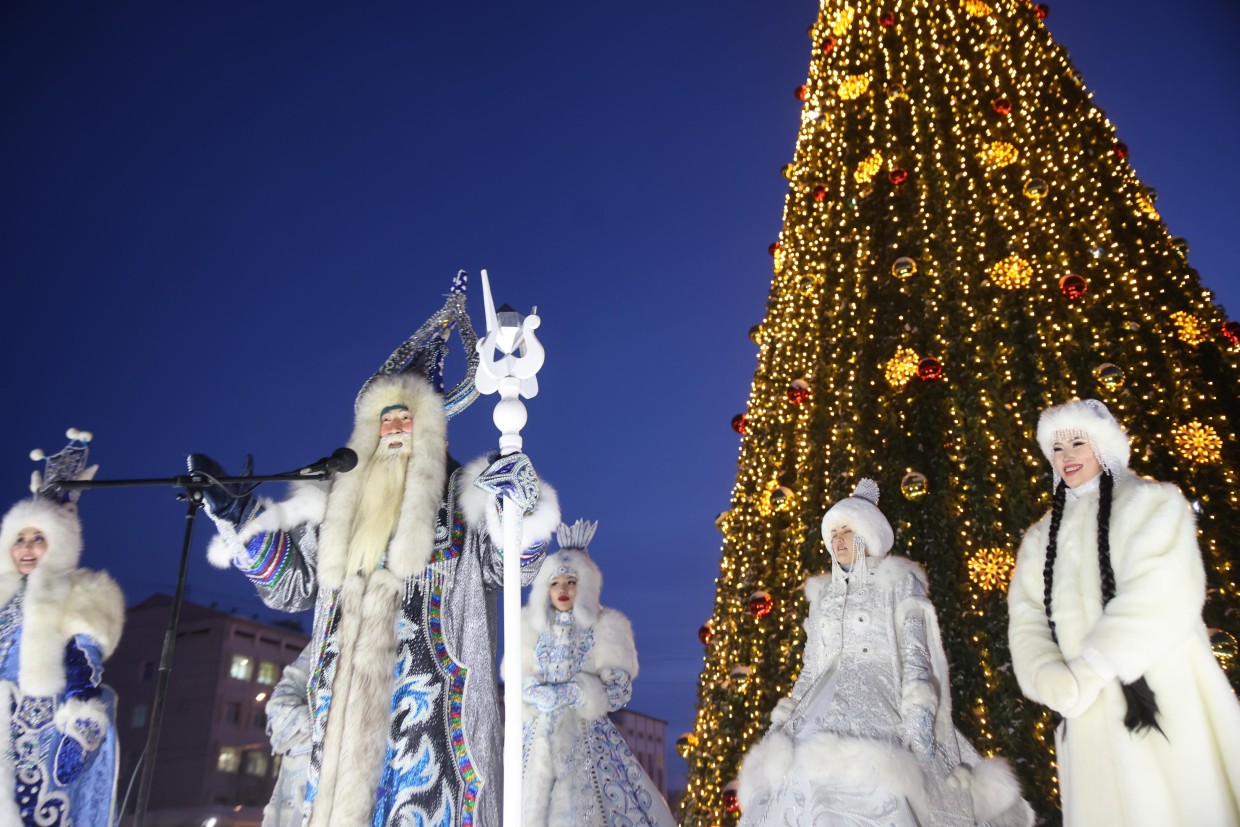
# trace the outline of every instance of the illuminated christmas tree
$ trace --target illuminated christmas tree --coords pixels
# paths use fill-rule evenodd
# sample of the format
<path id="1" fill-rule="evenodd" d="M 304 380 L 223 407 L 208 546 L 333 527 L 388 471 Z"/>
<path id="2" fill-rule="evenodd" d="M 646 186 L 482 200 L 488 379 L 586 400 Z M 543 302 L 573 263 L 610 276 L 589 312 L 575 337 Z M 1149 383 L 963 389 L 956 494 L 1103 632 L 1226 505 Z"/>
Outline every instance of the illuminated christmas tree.
<path id="1" fill-rule="evenodd" d="M 1134 471 L 1178 484 L 1199 511 L 1201 545 L 1210 577 L 1206 619 L 1225 667 L 1240 630 L 1240 596 L 1230 540 L 1240 529 L 1237 475 L 1240 455 L 1232 424 L 1240 394 L 1240 324 L 1227 320 L 1187 261 L 1188 244 L 1169 235 L 1111 123 L 1090 98 L 1080 76 L 1041 23 L 1048 9 L 1022 0 L 821 0 L 808 79 L 795 93 L 804 103 L 780 239 L 771 246 L 774 274 L 764 323 L 750 332 L 760 350 L 747 411 L 732 422 L 743 437 L 731 509 L 719 518 L 724 547 L 714 614 L 700 632 L 706 645 L 695 730 L 678 743 L 690 766 L 683 823 L 697 827 L 735 824 L 729 788 L 745 752 L 765 731 L 774 702 L 788 693 L 799 671 L 805 603 L 799 589 L 806 576 L 830 568 L 818 527 L 824 511 L 865 475 L 878 479 L 900 553 L 924 564 L 952 667 L 955 722 L 983 750 L 1010 759 L 1036 809 L 1053 824 L 1058 817 L 1049 711 L 1023 699 L 1008 665 L 1005 592 L 1020 534 L 1050 507 L 1050 471 L 1033 438 L 1041 409 L 1077 397 L 1102 399 L 1132 433 Z"/>

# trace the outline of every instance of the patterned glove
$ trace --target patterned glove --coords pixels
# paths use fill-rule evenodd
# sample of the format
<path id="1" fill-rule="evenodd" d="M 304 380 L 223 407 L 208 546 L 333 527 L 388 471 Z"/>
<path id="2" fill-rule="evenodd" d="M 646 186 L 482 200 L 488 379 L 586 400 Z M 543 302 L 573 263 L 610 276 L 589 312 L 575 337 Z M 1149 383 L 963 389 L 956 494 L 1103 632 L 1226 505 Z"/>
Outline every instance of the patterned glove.
<path id="1" fill-rule="evenodd" d="M 523 700 L 543 712 L 548 712 L 558 707 L 556 687 L 552 685 L 535 683 L 525 687 L 523 691 Z"/>
<path id="2" fill-rule="evenodd" d="M 252 499 L 252 494 L 247 491 L 251 486 L 244 483 L 213 483 L 203 489 L 203 500 L 209 514 L 213 519 L 225 521 L 239 527 L 243 522 Z M 187 459 L 188 469 L 191 475 L 201 475 L 209 479 L 229 476 L 221 465 L 211 457 L 200 453 L 193 453 Z M 248 454 L 240 476 L 251 476 L 253 472 L 253 456 Z"/>
<path id="3" fill-rule="evenodd" d="M 539 489 L 538 478 L 527 455 L 519 451 L 495 459 L 478 477 L 474 482 L 475 486 L 500 498 L 506 496 L 520 507 L 525 515 L 531 514 L 539 502 Z"/>

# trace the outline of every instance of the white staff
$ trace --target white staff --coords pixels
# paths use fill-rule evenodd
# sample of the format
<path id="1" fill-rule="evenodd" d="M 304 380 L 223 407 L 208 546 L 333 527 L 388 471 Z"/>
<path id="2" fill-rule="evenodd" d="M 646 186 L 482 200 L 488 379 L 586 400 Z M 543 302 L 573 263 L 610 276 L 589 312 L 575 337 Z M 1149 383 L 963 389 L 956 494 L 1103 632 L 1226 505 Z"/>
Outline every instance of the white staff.
<path id="1" fill-rule="evenodd" d="M 485 308 L 486 336 L 476 344 L 481 359 L 474 383 L 481 394 L 500 393 L 493 415 L 493 421 L 501 433 L 499 443 L 501 456 L 520 451 L 523 443 L 520 433 L 527 421 L 526 408 L 520 397 L 531 398 L 539 392 L 536 377 L 546 354 L 533 332 L 540 324 L 536 306 L 527 317 L 505 305 L 497 312 L 492 298 L 487 271 L 482 269 L 481 276 Z M 521 745 L 522 715 L 520 649 L 521 576 L 520 572 L 522 508 L 505 495 L 502 500 L 503 554 L 503 617 L 505 733 L 503 751 L 503 799 L 502 822 L 505 827 L 521 827 Z"/>

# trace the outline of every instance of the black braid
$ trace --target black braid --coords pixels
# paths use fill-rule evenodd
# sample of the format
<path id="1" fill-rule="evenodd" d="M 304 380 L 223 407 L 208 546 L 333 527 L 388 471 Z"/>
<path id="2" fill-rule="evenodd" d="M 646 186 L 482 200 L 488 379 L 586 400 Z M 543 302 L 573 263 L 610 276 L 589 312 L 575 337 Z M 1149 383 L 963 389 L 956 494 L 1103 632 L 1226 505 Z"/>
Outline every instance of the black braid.
<path id="1" fill-rule="evenodd" d="M 1116 589 L 1115 577 L 1111 561 L 1109 539 L 1109 527 L 1114 481 L 1110 471 L 1105 471 L 1101 474 L 1097 521 L 1098 525 L 1097 544 L 1098 549 L 1102 597 L 1102 603 L 1104 608 L 1115 595 Z"/>
<path id="2" fill-rule="evenodd" d="M 1110 555 L 1109 528 L 1114 482 L 1112 474 L 1104 471 L 1100 480 L 1097 543 L 1098 547 L 1102 603 L 1104 608 L 1116 594 L 1116 582 Z M 1146 729 L 1154 729 L 1165 736 L 1157 721 L 1158 707 L 1154 692 L 1143 676 L 1130 683 L 1120 683 L 1126 703 L 1125 727 L 1132 732 L 1140 732 Z"/>
<path id="3" fill-rule="evenodd" d="M 1057 537 L 1062 519 L 1066 496 L 1066 483 L 1061 480 L 1056 487 L 1053 497 L 1048 541 L 1044 569 L 1044 608 L 1053 641 L 1058 644 L 1057 634 L 1052 612 L 1052 594 L 1054 570 L 1054 565 L 1057 554 Z"/>

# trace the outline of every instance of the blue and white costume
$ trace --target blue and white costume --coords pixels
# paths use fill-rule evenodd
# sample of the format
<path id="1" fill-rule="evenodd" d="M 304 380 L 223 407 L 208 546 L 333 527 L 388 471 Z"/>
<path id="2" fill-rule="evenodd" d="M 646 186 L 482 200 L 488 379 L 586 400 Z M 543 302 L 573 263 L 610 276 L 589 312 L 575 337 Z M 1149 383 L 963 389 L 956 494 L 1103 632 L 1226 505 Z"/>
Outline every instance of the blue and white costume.
<path id="1" fill-rule="evenodd" d="M 560 527 L 560 551 L 548 557 L 533 584 L 529 601 L 522 612 L 523 734 L 523 827 L 672 827 L 676 824 L 663 798 L 606 714 L 628 704 L 638 667 L 631 626 L 624 614 L 600 606 L 601 575 L 585 549 L 595 526 L 579 522 L 571 528 Z M 550 603 L 549 588 L 552 578 L 566 575 L 577 579 L 576 598 L 571 611 L 556 611 Z"/>
<path id="2" fill-rule="evenodd" d="M 235 529 L 222 507 L 210 510 L 222 533 L 210 552 L 213 563 L 237 568 L 254 583 L 262 600 L 272 608 L 293 612 L 315 609 L 308 669 L 311 747 L 305 794 L 308 825 L 436 825 L 440 827 L 499 826 L 502 789 L 500 706 L 494 666 L 497 632 L 496 597 L 503 580 L 496 488 L 501 486 L 527 508 L 522 525 L 522 570 L 525 583 L 536 574 L 548 538 L 559 519 L 554 492 L 538 481 L 524 454 L 455 467 L 447 454 L 445 398 L 432 383 L 415 370 L 382 373 L 369 380 L 356 401 L 354 430 L 347 445 L 359 456 L 358 466 L 329 483 L 296 486 L 288 499 L 240 509 Z M 413 425 L 399 490 L 385 499 L 394 523 L 387 540 L 364 539 L 374 497 L 368 498 L 368 474 L 393 461 L 378 454 L 381 415 L 392 409 L 409 410 Z"/>
<path id="3" fill-rule="evenodd" d="M 114 727 L 115 695 L 102 681 L 102 664 L 118 644 L 124 621 L 124 599 L 116 583 L 105 573 L 77 568 L 83 542 L 75 506 L 39 496 L 12 507 L 0 525 L 0 743 L 0 777 L 8 792 L 0 792 L 0 826 L 93 827 L 112 823 L 117 769 L 117 747 Z M 9 553 L 23 529 L 36 529 L 46 541 L 47 549 L 32 572 L 22 577 Z"/>

